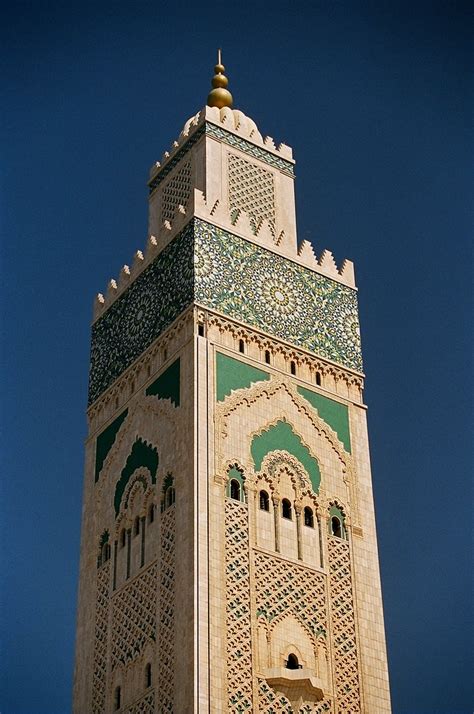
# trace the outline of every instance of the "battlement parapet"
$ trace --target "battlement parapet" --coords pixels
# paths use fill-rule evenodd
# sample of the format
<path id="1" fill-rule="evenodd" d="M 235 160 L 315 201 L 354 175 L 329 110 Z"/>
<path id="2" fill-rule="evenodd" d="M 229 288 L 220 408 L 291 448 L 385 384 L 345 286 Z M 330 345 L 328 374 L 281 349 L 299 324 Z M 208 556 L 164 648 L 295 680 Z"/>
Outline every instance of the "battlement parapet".
<path id="1" fill-rule="evenodd" d="M 99 318 L 136 278 L 176 236 L 193 217 L 212 223 L 223 229 L 255 243 L 305 267 L 351 288 L 356 289 L 353 262 L 347 259 L 338 267 L 331 252 L 325 249 L 318 258 L 311 243 L 307 240 L 300 242 L 297 253 L 294 248 L 294 237 L 286 236 L 284 230 L 275 236 L 267 219 L 263 219 L 257 225 L 245 210 L 231 212 L 217 199 L 206 201 L 205 194 L 194 188 L 187 206 L 177 205 L 172 220 L 165 220 L 155 234 L 149 235 L 144 252 L 136 250 L 131 266 L 126 264 L 122 268 L 117 279 L 110 279 L 105 293 L 98 293 L 94 302 L 94 321 Z"/>

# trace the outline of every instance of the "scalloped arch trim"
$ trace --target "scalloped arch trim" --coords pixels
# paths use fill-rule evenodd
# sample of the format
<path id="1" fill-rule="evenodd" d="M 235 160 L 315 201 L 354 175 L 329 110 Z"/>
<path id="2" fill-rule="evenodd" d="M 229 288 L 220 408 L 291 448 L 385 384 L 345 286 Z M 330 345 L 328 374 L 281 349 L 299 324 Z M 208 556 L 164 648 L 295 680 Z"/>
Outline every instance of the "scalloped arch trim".
<path id="1" fill-rule="evenodd" d="M 116 517 L 118 515 L 123 494 L 131 476 L 136 469 L 142 466 L 147 468 L 151 474 L 152 483 L 156 483 L 156 475 L 159 461 L 159 457 L 157 449 L 138 437 L 133 445 L 115 489 L 114 504 Z"/>
<path id="2" fill-rule="evenodd" d="M 251 448 L 251 453 L 255 466 L 255 471 L 260 471 L 264 457 L 269 453 L 276 450 L 285 450 L 294 456 L 305 468 L 310 478 L 313 490 L 318 494 L 321 478 L 319 465 L 316 459 L 311 455 L 309 450 L 302 442 L 300 438 L 293 430 L 290 424 L 286 421 L 280 420 L 265 431 L 255 436 L 252 441 Z"/>

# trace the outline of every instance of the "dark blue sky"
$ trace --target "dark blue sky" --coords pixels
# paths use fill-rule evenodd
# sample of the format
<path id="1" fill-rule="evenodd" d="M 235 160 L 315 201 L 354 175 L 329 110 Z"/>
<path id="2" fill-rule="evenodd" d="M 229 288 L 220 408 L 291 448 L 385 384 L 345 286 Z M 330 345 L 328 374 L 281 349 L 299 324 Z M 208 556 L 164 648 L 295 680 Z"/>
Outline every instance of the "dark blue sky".
<path id="1" fill-rule="evenodd" d="M 148 168 L 177 137 L 186 119 L 205 105 L 217 45 L 222 45 L 236 106 L 252 116 L 262 132 L 293 146 L 297 161 L 298 237 L 311 239 L 317 250 L 332 249 L 338 262 L 347 256 L 355 261 L 360 300 L 379 542 L 394 714 L 467 714 L 472 711 L 472 610 L 471 375 L 469 329 L 471 317 L 469 196 L 473 189 L 469 124 L 472 96 L 469 4 L 457 2 L 291 2 L 155 3 L 15 2 L 4 9 L 2 20 L 2 154 L 1 167 L 2 321 L 2 679 L 0 703 L 1 714 L 64 714 L 70 710 L 79 543 L 91 300 L 146 241 Z"/>

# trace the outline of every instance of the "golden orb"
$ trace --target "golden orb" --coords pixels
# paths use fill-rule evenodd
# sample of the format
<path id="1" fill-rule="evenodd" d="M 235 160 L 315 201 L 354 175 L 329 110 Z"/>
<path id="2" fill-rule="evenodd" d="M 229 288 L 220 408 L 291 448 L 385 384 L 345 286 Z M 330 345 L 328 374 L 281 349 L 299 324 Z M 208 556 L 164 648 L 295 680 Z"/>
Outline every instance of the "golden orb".
<path id="1" fill-rule="evenodd" d="M 212 107 L 222 108 L 227 106 L 231 108 L 233 101 L 232 94 L 226 89 L 222 87 L 214 87 L 209 94 L 207 100 L 207 106 Z"/>
<path id="2" fill-rule="evenodd" d="M 212 82 L 212 86 L 215 88 L 220 87 L 224 87 L 224 88 L 228 86 L 228 79 L 222 74 L 218 74 L 213 77 Z"/>

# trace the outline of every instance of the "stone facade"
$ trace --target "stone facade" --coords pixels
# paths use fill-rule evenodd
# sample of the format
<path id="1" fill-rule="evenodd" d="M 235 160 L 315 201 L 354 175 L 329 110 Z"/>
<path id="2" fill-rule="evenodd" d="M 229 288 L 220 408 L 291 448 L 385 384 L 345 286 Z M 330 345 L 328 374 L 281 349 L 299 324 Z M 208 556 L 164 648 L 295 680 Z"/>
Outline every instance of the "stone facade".
<path id="1" fill-rule="evenodd" d="M 352 264 L 346 260 L 339 270 L 327 250 L 318 259 L 307 241 L 297 246 L 294 204 L 294 164 L 291 149 L 261 136 L 254 122 L 240 112 L 207 107 L 189 120 L 172 148 L 152 170 L 150 181 L 150 235 L 146 246 L 96 300 L 92 337 L 74 695 L 75 714 L 226 712 L 380 714 L 391 712 L 363 388 L 356 289 Z"/>

